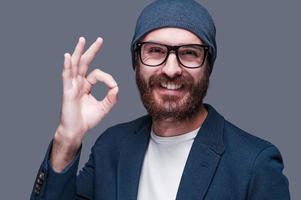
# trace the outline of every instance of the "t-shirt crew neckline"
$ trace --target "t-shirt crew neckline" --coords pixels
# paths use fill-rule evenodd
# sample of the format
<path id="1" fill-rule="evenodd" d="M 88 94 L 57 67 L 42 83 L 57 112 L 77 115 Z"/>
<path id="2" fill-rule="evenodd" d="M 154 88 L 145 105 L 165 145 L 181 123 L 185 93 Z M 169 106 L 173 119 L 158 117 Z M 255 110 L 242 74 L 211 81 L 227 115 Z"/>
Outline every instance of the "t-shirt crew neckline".
<path id="1" fill-rule="evenodd" d="M 179 135 L 167 137 L 163 137 L 156 134 L 152 128 L 151 131 L 151 135 L 150 133 L 151 138 L 155 143 L 160 144 L 174 144 L 181 143 L 193 140 L 196 136 L 200 128 L 199 126 L 198 128 L 192 131 Z"/>

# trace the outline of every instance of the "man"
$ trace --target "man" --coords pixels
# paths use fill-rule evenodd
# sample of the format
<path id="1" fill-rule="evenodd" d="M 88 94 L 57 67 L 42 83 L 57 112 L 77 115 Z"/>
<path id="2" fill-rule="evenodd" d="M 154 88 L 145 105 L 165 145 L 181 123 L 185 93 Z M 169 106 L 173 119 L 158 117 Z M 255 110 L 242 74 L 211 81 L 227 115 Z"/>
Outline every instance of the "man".
<path id="1" fill-rule="evenodd" d="M 212 19 L 206 9 L 192 0 L 160 0 L 154 2 L 145 8 L 138 19 L 131 47 L 133 65 L 136 75 L 136 80 L 143 103 L 149 114 L 130 122 L 113 126 L 103 133 L 93 146 L 89 160 L 77 176 L 77 172 L 81 143 L 86 132 L 99 123 L 117 101 L 118 86 L 111 76 L 97 69 L 86 75 L 88 67 L 101 47 L 102 39 L 98 38 L 84 53 L 85 38 L 80 38 L 72 55 L 65 54 L 63 74 L 63 94 L 61 120 L 40 169 L 30 199 L 100 199 L 179 200 L 210 199 L 210 200 L 233 199 L 238 200 L 289 199 L 288 181 L 282 173 L 283 165 L 280 153 L 275 146 L 268 142 L 244 132 L 227 121 L 211 106 L 203 103 L 209 83 L 209 78 L 216 58 L 215 27 Z M 107 95 L 102 101 L 97 101 L 90 93 L 92 86 L 98 81 L 104 82 L 109 87 Z"/>

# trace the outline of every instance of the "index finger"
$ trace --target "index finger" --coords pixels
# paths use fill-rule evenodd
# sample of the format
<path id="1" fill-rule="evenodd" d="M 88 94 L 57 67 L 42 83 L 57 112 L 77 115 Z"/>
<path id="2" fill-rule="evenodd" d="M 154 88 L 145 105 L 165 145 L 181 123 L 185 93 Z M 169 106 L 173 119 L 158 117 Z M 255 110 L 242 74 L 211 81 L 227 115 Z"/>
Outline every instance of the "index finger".
<path id="1" fill-rule="evenodd" d="M 117 85 L 117 84 L 113 77 L 109 74 L 102 71 L 98 69 L 96 69 L 92 71 L 87 77 L 88 82 L 92 85 L 96 84 L 99 81 L 104 83 L 111 89 L 118 86 Z"/>

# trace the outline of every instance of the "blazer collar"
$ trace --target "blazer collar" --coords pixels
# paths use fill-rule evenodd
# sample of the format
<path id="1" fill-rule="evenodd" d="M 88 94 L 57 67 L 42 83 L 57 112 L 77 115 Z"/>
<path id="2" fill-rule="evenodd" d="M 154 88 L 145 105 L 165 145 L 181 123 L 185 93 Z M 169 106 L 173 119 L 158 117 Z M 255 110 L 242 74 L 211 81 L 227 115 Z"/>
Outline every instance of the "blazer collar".
<path id="1" fill-rule="evenodd" d="M 213 178 L 221 157 L 225 149 L 223 142 L 223 136 L 224 118 L 216 112 L 216 110 L 211 106 L 205 103 L 205 107 L 208 109 L 208 114 L 199 131 L 194 141 L 189 154 L 181 179 L 177 195 L 176 200 L 199 199 L 204 199 L 207 191 L 211 182 Z"/>
<path id="2" fill-rule="evenodd" d="M 118 199 L 127 200 L 136 200 L 137 198 L 139 183 L 140 176 L 146 150 L 147 149 L 150 135 L 151 125 L 151 119 L 149 116 L 145 116 L 145 120 L 131 136 L 126 142 L 123 146 L 121 151 L 120 156 L 118 167 Z"/>
<path id="3" fill-rule="evenodd" d="M 208 188 L 220 159 L 224 151 L 223 136 L 224 119 L 212 106 L 205 104 L 206 109 L 208 110 L 208 114 L 197 135 L 192 146 L 182 175 L 177 195 L 177 200 L 198 199 L 203 199 Z M 118 167 L 118 199 L 131 200 L 137 199 L 140 175 L 146 150 L 147 150 L 151 128 L 151 118 L 147 115 L 143 122 L 131 136 L 122 149 Z"/>
<path id="4" fill-rule="evenodd" d="M 224 148 L 223 137 L 223 132 L 225 120 L 212 106 L 208 104 L 204 104 L 208 112 L 208 114 L 201 127 L 196 138 L 195 137 L 196 143 L 202 143 L 215 152 L 220 155 L 224 152 L 225 146 Z"/>

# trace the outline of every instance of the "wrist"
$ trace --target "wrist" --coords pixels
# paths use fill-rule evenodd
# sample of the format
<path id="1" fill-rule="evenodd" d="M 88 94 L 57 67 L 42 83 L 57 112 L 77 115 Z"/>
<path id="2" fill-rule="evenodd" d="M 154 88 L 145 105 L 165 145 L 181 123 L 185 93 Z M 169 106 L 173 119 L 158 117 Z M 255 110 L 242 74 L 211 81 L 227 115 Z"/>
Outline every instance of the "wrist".
<path id="1" fill-rule="evenodd" d="M 53 141 L 51 153 L 50 158 L 51 165 L 54 171 L 58 172 L 59 173 L 63 171 L 68 164 L 72 162 L 72 161 L 75 157 L 81 145 L 81 142 L 74 142 L 74 140 L 66 140 L 66 138 L 62 139 L 62 134 L 56 131 Z"/>
<path id="2" fill-rule="evenodd" d="M 62 125 L 59 125 L 54 135 L 54 143 L 55 143 L 63 149 L 68 153 L 70 151 L 76 151 L 80 146 L 82 142 L 82 135 L 84 135 L 85 134 L 72 132 L 66 130 Z"/>

